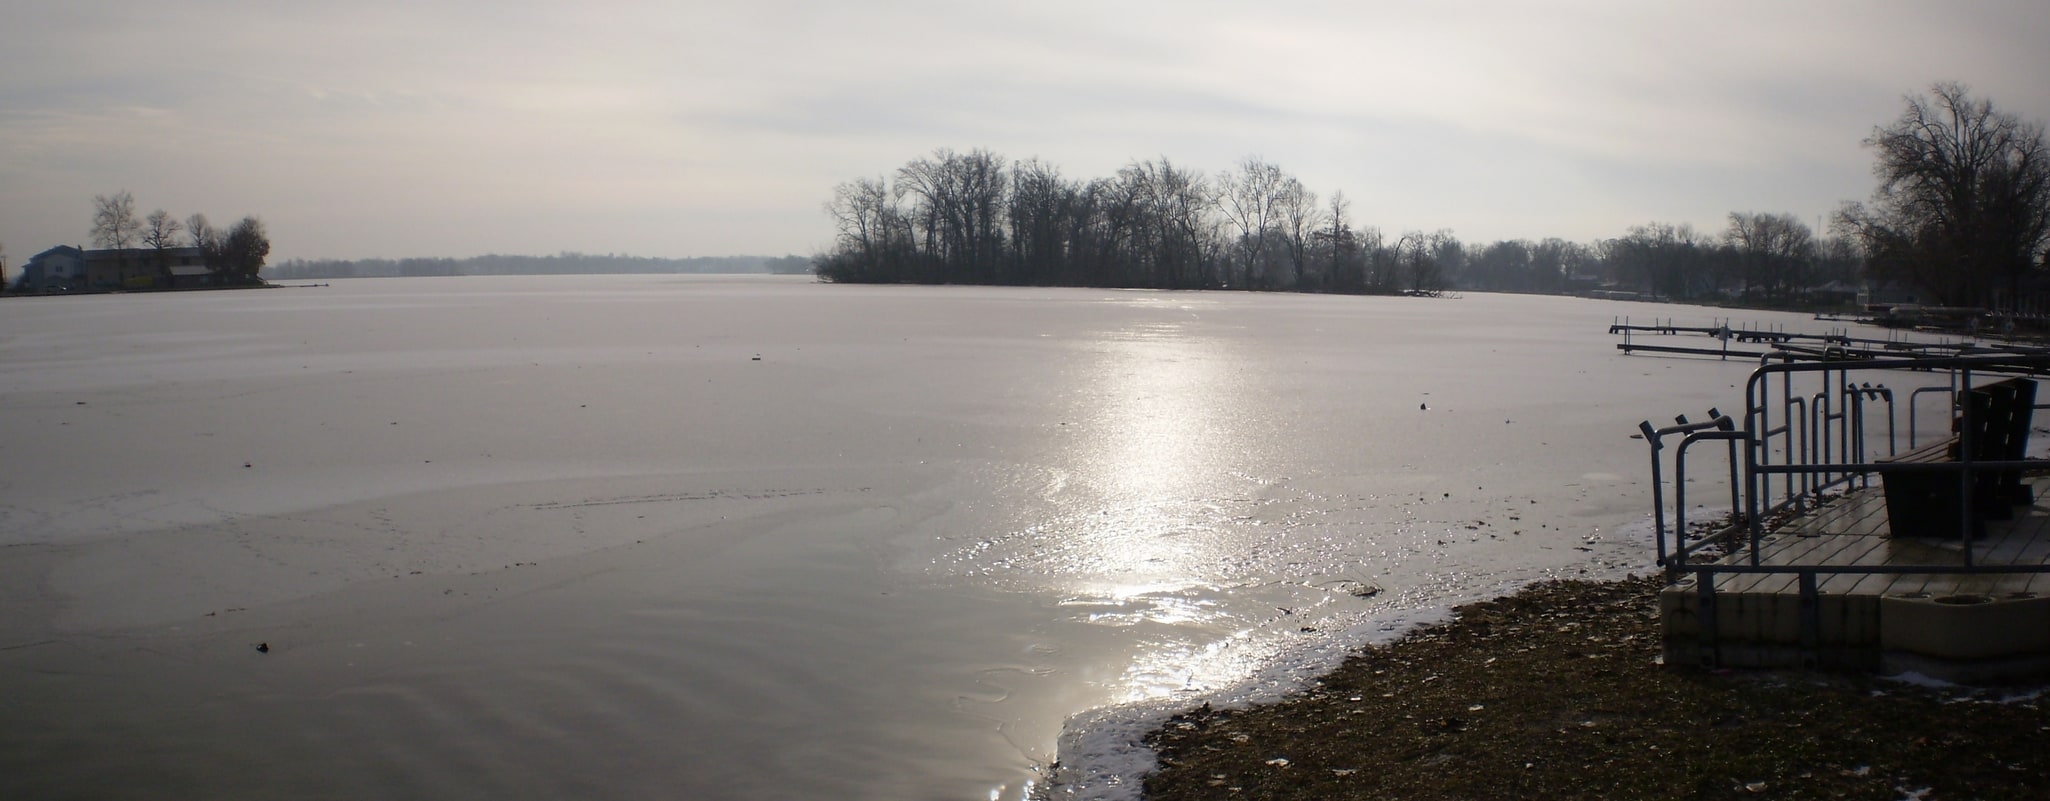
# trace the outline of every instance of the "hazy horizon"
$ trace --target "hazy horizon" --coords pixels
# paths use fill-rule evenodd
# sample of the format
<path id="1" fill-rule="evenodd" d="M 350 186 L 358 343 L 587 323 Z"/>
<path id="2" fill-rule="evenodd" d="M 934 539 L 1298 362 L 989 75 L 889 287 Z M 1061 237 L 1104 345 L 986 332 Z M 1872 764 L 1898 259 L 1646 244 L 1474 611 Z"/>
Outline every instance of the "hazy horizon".
<path id="1" fill-rule="evenodd" d="M 2050 6 L 2029 2 L 1763 4 L 1694 9 L 1606 1 L 1397 6 L 1304 3 L 1265 9 L 1215 3 L 1049 4 L 966 9 L 903 1 L 834 9 L 778 1 L 746 7 L 615 2 L 594 5 L 361 2 L 344 7 L 280 7 L 229 0 L 176 8 L 119 0 L 67 4 L 34 0 L 15 10 L 0 38 L 12 66 L 0 76 L 0 238 L 12 267 L 48 246 L 86 241 L 94 195 L 131 190 L 140 212 L 203 213 L 219 222 L 257 214 L 271 229 L 273 259 L 457 258 L 489 253 L 613 252 L 660 258 L 816 252 L 830 245 L 831 225 L 821 208 L 837 182 L 886 173 L 937 148 L 988 149 L 1011 159 L 1042 158 L 1076 179 L 1107 176 L 1134 160 L 1163 158 L 1212 174 L 1252 155 L 1283 167 L 1324 198 L 1343 190 L 1359 224 L 1389 231 L 1450 229 L 1467 242 L 1553 237 L 1590 242 L 1654 220 L 1719 231 L 1728 212 L 1786 212 L 1810 222 L 1872 191 L 1871 154 L 1859 142 L 1935 81 L 1956 80 L 2028 121 L 2050 118 L 2050 97 L 2034 82 L 2050 70 Z"/>

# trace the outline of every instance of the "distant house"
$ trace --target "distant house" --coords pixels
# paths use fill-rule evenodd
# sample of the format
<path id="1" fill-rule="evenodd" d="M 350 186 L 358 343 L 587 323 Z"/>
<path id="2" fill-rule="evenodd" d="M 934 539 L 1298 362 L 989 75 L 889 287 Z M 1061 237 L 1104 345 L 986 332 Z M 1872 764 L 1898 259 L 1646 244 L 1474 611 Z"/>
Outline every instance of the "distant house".
<path id="1" fill-rule="evenodd" d="M 27 262 L 14 286 L 16 292 L 51 293 L 111 291 L 116 290 L 190 288 L 213 284 L 213 274 L 206 264 L 202 251 L 195 247 L 84 250 L 74 246 L 56 246 L 36 255 Z"/>
<path id="2" fill-rule="evenodd" d="M 1810 306 L 1843 307 L 1855 307 L 1859 298 L 1864 292 L 1862 285 L 1841 281 L 1831 281 L 1821 286 L 1805 288 L 1797 291 Z"/>
<path id="3" fill-rule="evenodd" d="M 15 285 L 16 292 L 60 292 L 80 290 L 86 286 L 87 276 L 84 250 L 69 246 L 57 246 L 37 254 L 29 259 Z"/>
<path id="4" fill-rule="evenodd" d="M 84 252 L 87 288 L 97 290 L 172 288 L 203 285 L 209 275 L 201 249 L 194 247 L 160 249 L 140 248 L 93 250 Z"/>
<path id="5" fill-rule="evenodd" d="M 200 259 L 195 256 L 195 260 L 171 264 L 168 268 L 169 286 L 173 288 L 185 288 L 209 285 L 215 282 L 214 272 Z"/>
<path id="6" fill-rule="evenodd" d="M 1593 292 L 1602 288 L 1603 280 L 1599 275 L 1591 274 L 1584 274 L 1574 270 L 1568 270 L 1564 280 L 1564 289 L 1566 293 L 1585 297 L 1590 296 Z"/>

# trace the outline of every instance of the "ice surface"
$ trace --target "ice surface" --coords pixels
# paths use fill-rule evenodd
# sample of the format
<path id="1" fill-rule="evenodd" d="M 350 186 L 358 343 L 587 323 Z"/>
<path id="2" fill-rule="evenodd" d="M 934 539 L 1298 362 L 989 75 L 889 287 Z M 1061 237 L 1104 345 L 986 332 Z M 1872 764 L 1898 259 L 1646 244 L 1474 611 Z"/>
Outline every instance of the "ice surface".
<path id="1" fill-rule="evenodd" d="M 371 797 L 1018 798 L 1057 755 L 1081 794 L 1127 792 L 1150 757 L 1132 745 L 1150 718 L 1209 698 L 1225 704 L 1285 692 L 1362 642 L 1391 636 L 1456 604 L 1550 576 L 1607 575 L 1648 565 L 1646 450 L 1635 424 L 1737 403 L 1746 364 L 1618 355 L 1604 329 L 1616 315 L 1726 317 L 1727 312 L 1546 297 L 1376 298 L 1094 290 L 831 286 L 790 278 L 615 277 L 357 279 L 322 288 L 12 300 L 0 304 L 0 518 L 1 680 L 0 797 Z M 1804 319 L 1759 313 L 1757 321 L 1802 330 Z"/>

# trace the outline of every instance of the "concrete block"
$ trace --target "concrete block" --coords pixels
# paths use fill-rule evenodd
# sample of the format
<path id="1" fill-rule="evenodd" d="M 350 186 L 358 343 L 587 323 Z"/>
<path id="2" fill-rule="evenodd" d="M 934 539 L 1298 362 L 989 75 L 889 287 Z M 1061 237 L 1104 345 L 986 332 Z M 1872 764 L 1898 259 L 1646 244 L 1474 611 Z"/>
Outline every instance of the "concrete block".
<path id="1" fill-rule="evenodd" d="M 1819 645 L 1853 648 L 1877 648 L 1879 644 L 1879 598 L 1875 596 L 1820 595 L 1819 600 Z"/>
<path id="2" fill-rule="evenodd" d="M 1760 641 L 1765 642 L 1793 645 L 1800 644 L 1800 602 L 1798 594 L 1790 592 L 1760 597 Z"/>
<path id="3" fill-rule="evenodd" d="M 1701 631 L 1697 612 L 1698 600 L 1691 590 L 1678 591 L 1669 588 L 1659 593 L 1661 632 L 1669 639 L 1677 637 L 1693 638 Z"/>
<path id="4" fill-rule="evenodd" d="M 1911 593 L 1886 596 L 1880 599 L 1880 638 L 1883 649 L 1951 660 L 1989 659 L 2050 652 L 2050 598 L 2023 592 L 1997 596 L 1972 594 L 1942 595 Z"/>

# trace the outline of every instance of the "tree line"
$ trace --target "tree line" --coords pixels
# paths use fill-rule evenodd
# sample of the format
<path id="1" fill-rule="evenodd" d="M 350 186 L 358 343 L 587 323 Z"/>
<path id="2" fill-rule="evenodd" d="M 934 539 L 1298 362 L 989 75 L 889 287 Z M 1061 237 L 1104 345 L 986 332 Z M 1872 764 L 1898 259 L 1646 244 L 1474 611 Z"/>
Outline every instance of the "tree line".
<path id="1" fill-rule="evenodd" d="M 198 249 L 206 266 L 219 283 L 239 284 L 260 283 L 258 274 L 265 264 L 271 246 L 264 224 L 255 216 L 245 216 L 225 230 L 214 228 L 204 213 L 193 213 L 182 222 L 160 208 L 138 218 L 133 194 L 123 189 L 112 195 L 95 195 L 90 240 L 99 248 L 122 251 L 139 248 L 152 252 L 158 269 L 168 276 L 171 250 L 185 245 Z"/>
<path id="2" fill-rule="evenodd" d="M 884 175 L 841 183 L 824 206 L 836 229 L 832 247 L 812 260 L 816 275 L 826 281 L 995 284 L 1427 294 L 1449 289 L 1554 292 L 1604 285 L 1678 300 L 1732 300 L 1761 305 L 1817 305 L 1868 279 L 1910 289 L 1946 305 L 2015 303 L 2050 256 L 2050 169 L 2044 164 L 2042 127 L 1999 112 L 1955 84 L 1937 84 L 1933 99 L 1909 98 L 1905 114 L 1864 141 L 1881 154 L 1875 171 L 1881 182 L 1871 204 L 1846 203 L 1823 233 L 1789 212 L 1731 212 L 1722 231 L 1700 232 L 1690 225 L 1652 222 L 1596 242 L 1505 240 L 1469 247 L 1448 230 L 1404 232 L 1394 237 L 1353 220 L 1343 191 L 1323 199 L 1281 168 L 1254 156 L 1213 175 L 1162 159 L 1132 162 L 1110 177 L 1077 180 L 1038 158 L 1012 161 L 988 150 L 938 150 Z"/>
<path id="3" fill-rule="evenodd" d="M 943 149 L 900 168 L 893 176 L 842 183 L 826 207 L 838 227 L 835 248 L 814 261 L 819 275 L 830 281 L 1064 285 L 1366 293 L 1430 293 L 1450 288 L 1538 292 L 1564 292 L 1576 281 L 1604 281 L 1674 298 L 1703 298 L 1728 288 L 1765 302 L 1791 302 L 1801 288 L 1856 275 L 1855 249 L 1844 239 L 1819 240 L 1811 228 L 1790 214 L 1734 212 L 1721 235 L 1702 235 L 1689 226 L 1654 223 L 1634 228 L 1622 237 L 1585 244 L 1560 239 L 1508 240 L 1470 247 L 1448 230 L 1405 232 L 1392 238 L 1350 219 L 1350 205 L 1341 191 L 1324 201 L 1286 170 L 1258 158 L 1246 158 L 1228 172 L 1209 176 L 1163 160 L 1135 162 L 1109 178 L 1077 182 L 1038 159 L 1009 163 L 985 149 L 961 153 Z"/>
<path id="4" fill-rule="evenodd" d="M 1012 163 L 985 149 L 961 153 L 944 149 L 906 164 L 891 176 L 859 179 L 839 185 L 826 207 L 837 228 L 834 248 L 814 259 L 816 274 L 829 281 L 1111 286 L 1186 289 L 1248 288 L 1354 292 L 1433 291 L 1443 287 L 1442 260 L 1457 243 L 1448 232 L 1411 232 L 1389 243 L 1377 229 L 1354 227 L 1342 192 L 1325 202 L 1275 165 L 1250 157 L 1231 172 L 1213 176 L 1162 159 L 1133 162 L 1109 178 L 1070 180 L 1055 165 L 1034 158 Z"/>

